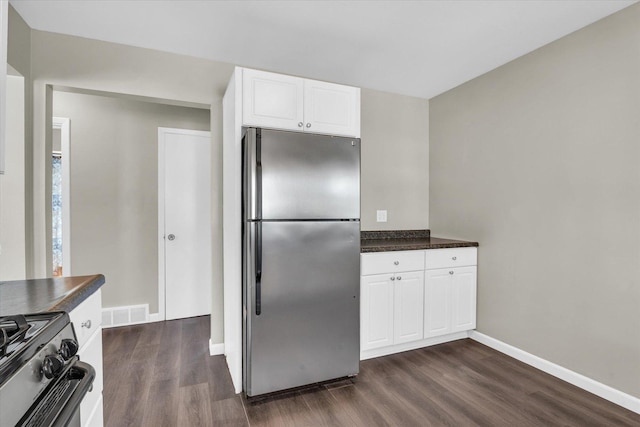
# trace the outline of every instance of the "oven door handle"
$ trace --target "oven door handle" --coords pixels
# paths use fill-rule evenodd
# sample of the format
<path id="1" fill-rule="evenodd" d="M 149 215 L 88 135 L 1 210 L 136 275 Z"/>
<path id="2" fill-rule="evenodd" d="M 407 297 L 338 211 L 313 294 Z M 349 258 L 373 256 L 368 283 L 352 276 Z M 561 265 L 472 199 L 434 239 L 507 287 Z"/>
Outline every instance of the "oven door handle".
<path id="1" fill-rule="evenodd" d="M 76 361 L 67 374 L 72 379 L 80 379 L 80 382 L 52 425 L 52 427 L 64 427 L 68 426 L 73 417 L 79 409 L 81 403 L 86 394 L 90 391 L 96 376 L 95 369 L 90 365 L 80 361 Z"/>

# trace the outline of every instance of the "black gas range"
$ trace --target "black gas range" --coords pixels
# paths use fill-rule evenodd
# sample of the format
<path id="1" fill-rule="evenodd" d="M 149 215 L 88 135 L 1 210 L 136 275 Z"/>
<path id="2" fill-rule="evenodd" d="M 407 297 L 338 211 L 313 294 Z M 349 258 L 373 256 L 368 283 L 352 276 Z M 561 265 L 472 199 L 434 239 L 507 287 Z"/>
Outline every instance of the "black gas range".
<path id="1" fill-rule="evenodd" d="M 43 313 L 0 317 L 0 426 L 11 426 L 37 427 L 46 426 L 80 426 L 79 407 L 84 396 L 90 389 L 95 377 L 95 371 L 91 366 L 80 361 L 77 355 L 78 347 L 75 332 L 66 312 L 48 312 Z"/>

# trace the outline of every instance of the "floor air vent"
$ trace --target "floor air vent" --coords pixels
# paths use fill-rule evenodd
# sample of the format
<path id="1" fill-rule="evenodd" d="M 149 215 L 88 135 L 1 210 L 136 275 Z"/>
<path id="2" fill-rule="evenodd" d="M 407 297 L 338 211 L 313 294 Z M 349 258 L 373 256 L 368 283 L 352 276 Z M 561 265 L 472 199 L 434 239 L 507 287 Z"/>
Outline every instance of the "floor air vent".
<path id="1" fill-rule="evenodd" d="M 102 327 L 115 327 L 149 322 L 149 307 L 147 303 L 142 305 L 122 306 L 102 309 Z"/>

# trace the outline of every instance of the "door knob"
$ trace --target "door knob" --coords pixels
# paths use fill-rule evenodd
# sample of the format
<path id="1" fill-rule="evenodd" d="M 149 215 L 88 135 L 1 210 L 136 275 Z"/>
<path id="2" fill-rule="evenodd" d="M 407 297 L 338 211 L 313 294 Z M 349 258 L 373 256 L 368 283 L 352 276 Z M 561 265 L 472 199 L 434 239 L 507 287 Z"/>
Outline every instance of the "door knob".
<path id="1" fill-rule="evenodd" d="M 175 236 L 174 234 L 170 234 L 167 236 L 168 240 L 172 241 L 175 240 Z"/>

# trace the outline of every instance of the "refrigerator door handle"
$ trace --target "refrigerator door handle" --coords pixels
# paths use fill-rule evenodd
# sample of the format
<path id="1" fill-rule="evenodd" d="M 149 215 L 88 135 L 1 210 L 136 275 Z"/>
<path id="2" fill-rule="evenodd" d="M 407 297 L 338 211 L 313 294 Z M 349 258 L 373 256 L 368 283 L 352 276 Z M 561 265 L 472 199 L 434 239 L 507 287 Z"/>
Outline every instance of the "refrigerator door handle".
<path id="1" fill-rule="evenodd" d="M 256 246 L 255 269 L 255 311 L 256 315 L 261 315 L 261 287 L 262 265 L 262 223 L 259 221 L 255 223 L 256 229 Z"/>

